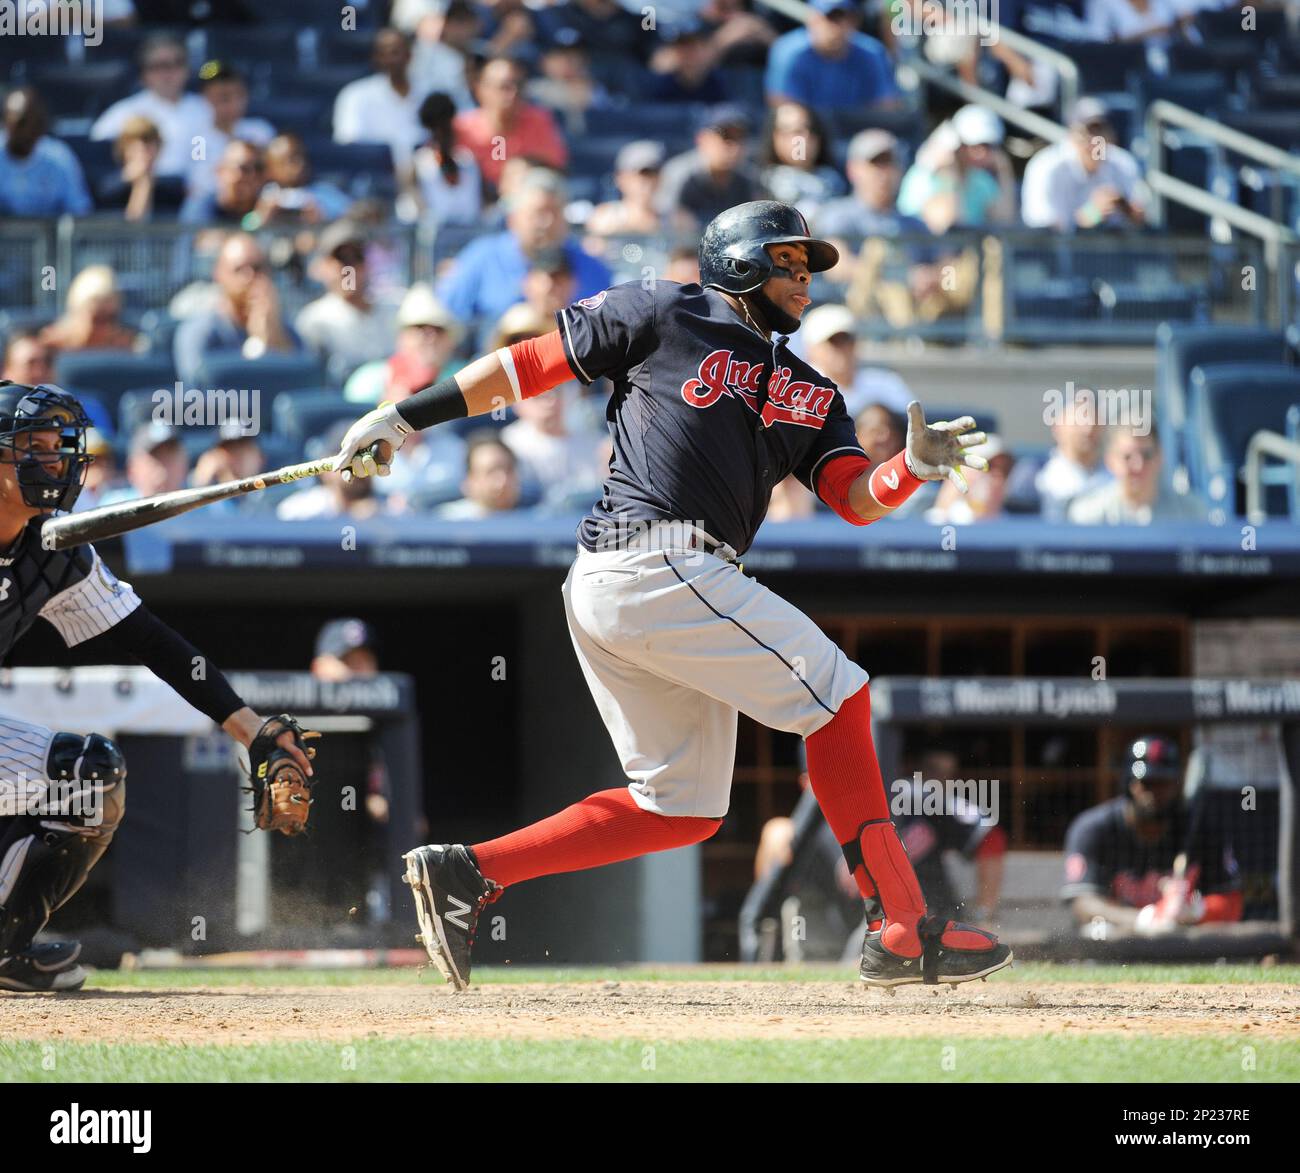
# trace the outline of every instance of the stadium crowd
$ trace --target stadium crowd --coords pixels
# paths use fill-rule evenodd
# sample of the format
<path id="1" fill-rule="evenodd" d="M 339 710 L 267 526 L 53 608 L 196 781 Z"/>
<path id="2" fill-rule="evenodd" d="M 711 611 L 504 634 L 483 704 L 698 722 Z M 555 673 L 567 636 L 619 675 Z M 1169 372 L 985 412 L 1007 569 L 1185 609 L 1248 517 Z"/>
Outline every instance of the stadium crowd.
<path id="1" fill-rule="evenodd" d="M 86 397 L 100 457 L 82 504 L 222 479 L 271 461 L 326 453 L 361 406 L 411 395 L 484 350 L 548 332 L 556 309 L 631 276 L 696 281 L 694 243 L 707 220 L 734 203 L 768 196 L 796 203 L 844 258 L 822 281 L 795 344 L 842 389 L 868 456 L 883 461 L 904 446 L 904 404 L 916 394 L 861 334 L 863 321 L 932 322 L 969 304 L 960 250 L 944 241 L 953 230 L 1019 228 L 1078 234 L 1142 226 L 1149 197 L 1111 102 L 1089 94 L 1064 113 L 1069 137 L 1017 157 L 999 117 L 971 104 L 919 124 L 897 81 L 901 47 L 887 8 L 871 15 L 853 0 L 814 0 L 805 27 L 742 0 L 665 3 L 652 23 L 613 0 L 397 0 L 359 5 L 363 27 L 339 29 L 335 12 L 313 19 L 290 4 L 213 0 L 198 9 L 160 0 L 109 0 L 105 41 L 78 60 L 9 61 L 0 147 L 0 216 L 33 220 L 64 216 L 122 223 L 118 264 L 93 262 L 71 275 L 61 314 L 28 305 L 7 306 L 2 377 L 22 382 L 59 382 Z M 345 484 L 335 477 L 265 502 L 259 494 L 230 510 L 272 510 L 284 520 L 428 510 L 446 518 L 585 509 L 597 492 L 608 457 L 603 388 L 572 383 L 499 419 L 417 435 L 386 479 Z M 1203 519 L 1205 503 L 1175 490 L 1156 427 L 1102 427 L 1084 414 L 1044 430 L 1039 446 L 1016 450 L 989 428 L 988 473 L 972 474 L 968 497 L 932 484 L 895 515 L 899 523 L 964 524 L 1024 513 L 1084 525 Z M 1058 34 L 1149 46 L 1153 71 L 1172 44 L 1198 44 L 1203 0 L 1095 0 L 1058 10 Z M 192 388 L 261 387 L 261 418 L 193 429 L 151 411 L 150 391 L 179 381 Z M 1044 111 L 1053 86 L 1034 63 L 973 41 L 944 49 L 969 76 L 994 77 L 1011 100 Z M 157 304 L 129 270 L 131 232 L 173 227 L 176 292 Z M 825 508 L 801 484 L 778 485 L 770 520 L 793 521 Z M 431 256 L 419 267 L 394 243 L 405 229 Z M 893 263 L 882 267 L 878 246 L 897 237 Z M 115 390 L 102 383 L 113 358 Z M 1025 21 L 1004 3 L 1004 21 Z"/>

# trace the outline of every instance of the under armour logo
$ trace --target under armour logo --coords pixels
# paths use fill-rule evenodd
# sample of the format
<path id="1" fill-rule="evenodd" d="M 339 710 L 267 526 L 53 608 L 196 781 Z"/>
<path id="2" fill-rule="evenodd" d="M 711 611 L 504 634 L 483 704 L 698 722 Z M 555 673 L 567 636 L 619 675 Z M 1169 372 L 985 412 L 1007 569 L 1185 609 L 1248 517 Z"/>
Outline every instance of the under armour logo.
<path id="1" fill-rule="evenodd" d="M 896 490 L 899 485 L 899 477 L 896 470 L 890 470 L 889 472 L 882 474 L 882 479 L 886 486 L 891 490 Z"/>
<path id="2" fill-rule="evenodd" d="M 0 584 L 0 601 L 4 601 L 8 599 L 9 593 L 9 589 L 12 584 L 12 580 L 6 576 Z"/>
<path id="3" fill-rule="evenodd" d="M 444 919 L 466 932 L 469 932 L 469 925 L 465 918 L 472 906 L 449 895 L 448 900 L 451 905 L 455 906 L 454 910 L 449 911 L 444 914 Z"/>

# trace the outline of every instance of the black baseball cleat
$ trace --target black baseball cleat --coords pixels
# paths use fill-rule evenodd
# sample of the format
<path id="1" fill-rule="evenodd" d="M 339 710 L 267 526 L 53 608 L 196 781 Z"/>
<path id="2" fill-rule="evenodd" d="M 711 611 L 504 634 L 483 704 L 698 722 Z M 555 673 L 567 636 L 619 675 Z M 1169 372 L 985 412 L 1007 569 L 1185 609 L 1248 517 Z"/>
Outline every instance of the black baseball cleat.
<path id="1" fill-rule="evenodd" d="M 0 989 L 27 992 L 68 992 L 80 989 L 87 979 L 87 972 L 77 963 L 82 948 L 78 942 L 51 942 L 31 946 L 21 952 L 0 960 Z"/>
<path id="2" fill-rule="evenodd" d="M 917 983 L 952 985 L 983 978 L 1011 964 L 1013 957 L 1011 949 L 991 934 L 969 925 L 930 916 L 919 927 L 923 948 L 921 957 L 905 958 L 892 953 L 883 945 L 880 932 L 868 933 L 864 941 L 860 975 L 862 981 L 873 986 L 890 989 L 899 985 Z"/>
<path id="3" fill-rule="evenodd" d="M 470 955 L 479 916 L 486 905 L 496 898 L 502 888 L 483 877 L 468 848 L 462 845 L 430 845 L 417 848 L 403 856 L 407 866 L 405 882 L 412 888 L 420 930 L 418 937 L 435 966 L 457 990 L 465 990 L 469 983 L 471 964 Z"/>

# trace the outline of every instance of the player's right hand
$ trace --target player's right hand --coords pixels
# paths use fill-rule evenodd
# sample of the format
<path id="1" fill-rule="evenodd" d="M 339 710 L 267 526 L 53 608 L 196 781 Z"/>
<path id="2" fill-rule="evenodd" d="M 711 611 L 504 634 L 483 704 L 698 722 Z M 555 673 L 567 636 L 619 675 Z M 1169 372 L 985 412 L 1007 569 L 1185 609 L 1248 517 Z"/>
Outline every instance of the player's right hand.
<path id="1" fill-rule="evenodd" d="M 905 460 L 910 471 L 921 480 L 949 479 L 960 492 L 965 493 L 968 488 L 961 466 L 983 471 L 988 469 L 988 460 L 967 450 L 986 442 L 985 432 L 974 431 L 975 421 L 970 415 L 951 421 L 927 424 L 920 403 L 914 400 L 907 407 L 908 424 L 905 451 Z"/>
<path id="2" fill-rule="evenodd" d="M 344 437 L 333 470 L 341 473 L 345 482 L 355 477 L 378 475 L 385 476 L 390 473 L 393 456 L 413 430 L 399 414 L 394 404 L 385 404 L 357 420 L 348 430 Z"/>

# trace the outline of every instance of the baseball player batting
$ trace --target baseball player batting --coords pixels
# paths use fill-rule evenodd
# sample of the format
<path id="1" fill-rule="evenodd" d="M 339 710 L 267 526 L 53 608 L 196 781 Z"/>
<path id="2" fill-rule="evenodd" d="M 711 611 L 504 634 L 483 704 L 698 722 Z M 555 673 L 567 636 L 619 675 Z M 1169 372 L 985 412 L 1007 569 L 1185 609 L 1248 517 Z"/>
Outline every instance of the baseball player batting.
<path id="1" fill-rule="evenodd" d="M 576 654 L 630 784 L 598 793 L 548 818 L 486 843 L 419 846 L 405 856 L 423 940 L 431 959 L 457 989 L 467 987 L 477 919 L 507 888 L 535 877 L 604 865 L 705 840 L 717 831 L 728 809 L 739 713 L 805 739 L 811 787 L 844 852 L 874 927 L 864 942 L 861 979 L 883 989 L 914 982 L 960 983 L 985 976 L 1011 963 L 1011 950 L 985 931 L 928 914 L 919 884 L 892 822 L 871 735 L 868 675 L 802 613 L 744 572 L 738 560 L 761 527 L 774 485 L 792 473 L 850 524 L 865 525 L 886 515 L 926 481 L 948 478 L 964 490 L 963 466 L 984 469 L 987 462 L 967 450 L 983 441 L 970 418 L 927 425 L 919 403 L 909 404 L 906 449 L 878 467 L 868 464 L 837 387 L 786 346 L 808 304 L 811 277 L 838 262 L 836 248 L 812 236 L 798 209 L 772 200 L 728 208 L 708 225 L 699 248 L 701 284 L 626 282 L 559 311 L 555 332 L 486 355 L 398 406 L 387 404 L 359 419 L 345 435 L 337 466 L 346 476 L 382 474 L 410 432 L 543 393 L 576 377 L 585 384 L 606 376 L 615 387 L 606 412 L 614 448 L 601 500 L 578 526 L 578 553 L 561 590 Z"/>
<path id="2" fill-rule="evenodd" d="M 78 400 L 57 388 L 24 386 L 0 381 L 0 663 L 39 616 L 53 625 L 69 647 L 77 647 L 99 662 L 139 661 L 248 749 L 257 826 L 295 834 L 307 822 L 314 750 L 304 747 L 305 734 L 287 714 L 264 720 L 241 700 L 210 660 L 196 680 L 197 650 L 145 607 L 130 585 L 118 580 L 89 545 L 56 551 L 43 547 L 41 521 L 54 511 L 73 508 L 92 458 L 86 451 L 87 419 Z M 0 715 L 0 989 L 24 991 L 75 991 L 86 979 L 77 942 L 33 943 L 51 915 L 77 892 L 109 846 L 124 814 L 126 764 L 120 748 L 105 735 L 60 732 Z"/>

